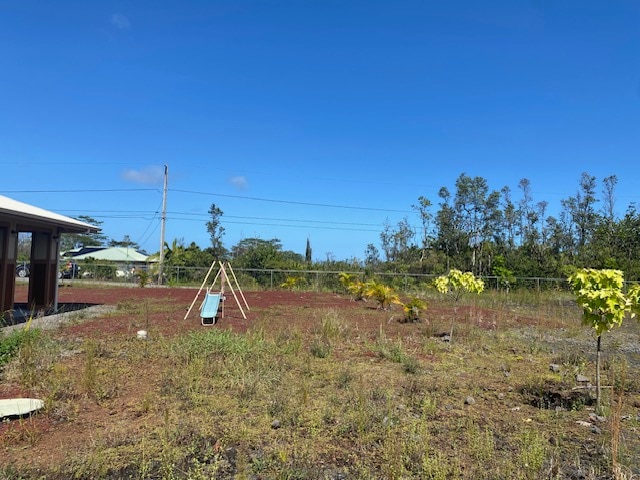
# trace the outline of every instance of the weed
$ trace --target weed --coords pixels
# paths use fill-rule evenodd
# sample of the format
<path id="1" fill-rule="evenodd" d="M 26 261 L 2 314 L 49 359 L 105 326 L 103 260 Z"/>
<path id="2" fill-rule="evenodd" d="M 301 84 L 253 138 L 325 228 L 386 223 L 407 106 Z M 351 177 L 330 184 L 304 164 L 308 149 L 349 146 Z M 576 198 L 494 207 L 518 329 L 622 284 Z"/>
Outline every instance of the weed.
<path id="1" fill-rule="evenodd" d="M 332 309 L 327 312 L 322 318 L 320 332 L 319 332 L 325 339 L 330 340 L 336 340 L 343 337 L 343 335 L 345 332 L 345 328 L 336 310 Z"/>
<path id="2" fill-rule="evenodd" d="M 401 361 L 403 368 L 404 372 L 411 374 L 415 374 L 419 373 L 420 369 L 421 369 L 420 362 L 416 357 L 409 355 L 404 355 Z"/>
<path id="3" fill-rule="evenodd" d="M 519 466 L 528 474 L 528 478 L 538 478 L 537 475 L 540 471 L 545 461 L 548 443 L 539 432 L 531 429 L 526 429 L 521 432 L 519 440 L 520 449 L 518 455 Z"/>
<path id="4" fill-rule="evenodd" d="M 390 340 L 382 333 L 378 338 L 375 345 L 375 349 L 378 353 L 380 357 L 396 363 L 402 363 L 405 357 L 404 348 L 400 339 L 394 342 Z"/>
<path id="5" fill-rule="evenodd" d="M 344 366 L 339 370 L 336 380 L 336 384 L 339 389 L 345 389 L 349 387 L 352 383 L 355 377 L 352 371 L 348 366 Z"/>
<path id="6" fill-rule="evenodd" d="M 317 358 L 324 358 L 328 357 L 331 351 L 331 344 L 325 339 L 321 337 L 315 337 L 312 342 L 310 347 L 310 351 L 313 356 Z"/>

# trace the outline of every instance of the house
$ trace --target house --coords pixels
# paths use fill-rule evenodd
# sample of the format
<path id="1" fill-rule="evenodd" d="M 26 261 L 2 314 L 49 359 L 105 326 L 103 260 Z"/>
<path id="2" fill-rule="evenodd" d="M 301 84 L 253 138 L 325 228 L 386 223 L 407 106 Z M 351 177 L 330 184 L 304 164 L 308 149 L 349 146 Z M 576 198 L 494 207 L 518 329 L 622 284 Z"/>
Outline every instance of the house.
<path id="1" fill-rule="evenodd" d="M 28 304 L 37 310 L 57 309 L 58 297 L 58 283 L 57 279 L 60 248 L 59 238 L 62 233 L 98 233 L 101 229 L 87 223 L 0 195 L 0 311 L 2 316 L 7 316 L 14 309 L 15 291 L 15 276 L 18 246 L 18 234 L 22 232 L 30 232 L 32 236 L 31 244 Z"/>
<path id="2" fill-rule="evenodd" d="M 98 262 L 111 262 L 121 264 L 146 264 L 149 257 L 130 247 L 83 247 L 80 249 L 64 252 L 62 256 L 66 258 L 70 258 L 78 261 L 82 261 L 92 259 Z"/>

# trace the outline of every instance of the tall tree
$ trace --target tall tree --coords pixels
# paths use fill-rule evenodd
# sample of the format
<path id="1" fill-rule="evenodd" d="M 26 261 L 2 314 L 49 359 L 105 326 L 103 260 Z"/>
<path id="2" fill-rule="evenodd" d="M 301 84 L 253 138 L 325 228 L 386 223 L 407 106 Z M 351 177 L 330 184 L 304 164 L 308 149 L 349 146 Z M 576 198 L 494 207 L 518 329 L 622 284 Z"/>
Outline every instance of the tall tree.
<path id="1" fill-rule="evenodd" d="M 126 247 L 136 249 L 136 250 L 140 248 L 138 244 L 132 240 L 131 239 L 129 235 L 124 235 L 123 239 L 118 241 L 119 240 L 111 239 L 109 242 L 109 246 L 112 247 Z"/>
<path id="2" fill-rule="evenodd" d="M 311 264 L 312 262 L 312 250 L 309 237 L 307 238 L 305 254 L 305 260 L 307 264 Z"/>
<path id="3" fill-rule="evenodd" d="M 574 208 L 571 212 L 572 219 L 576 227 L 577 239 L 577 244 L 578 248 L 583 248 L 590 239 L 590 236 L 596 226 L 597 216 L 595 205 L 598 201 L 595 193 L 596 183 L 596 178 L 584 172 L 581 176 L 579 184 L 579 188 L 573 204 Z"/>
<path id="4" fill-rule="evenodd" d="M 454 200 L 454 210 L 457 221 L 466 237 L 471 254 L 470 263 L 471 270 L 476 274 L 484 274 L 484 268 L 489 266 L 490 262 L 482 258 L 485 247 L 494 236 L 498 229 L 501 222 L 501 212 L 499 208 L 500 193 L 496 191 L 490 192 L 487 181 L 482 177 L 471 177 L 463 173 L 456 181 L 456 192 Z"/>
<path id="5" fill-rule="evenodd" d="M 226 257 L 227 253 L 222 240 L 225 230 L 221 223 L 221 219 L 223 215 L 223 211 L 213 203 L 207 212 L 210 216 L 210 220 L 205 224 L 210 237 L 212 252 L 216 260 L 220 260 Z"/>
<path id="6" fill-rule="evenodd" d="M 510 187 L 506 186 L 501 189 L 502 197 L 502 210 L 503 228 L 500 236 L 507 249 L 512 249 L 515 245 L 516 236 L 518 229 L 518 211 L 511 197 L 511 192 Z"/>
<path id="7" fill-rule="evenodd" d="M 615 190 L 618 180 L 616 175 L 612 175 L 603 179 L 603 206 L 602 213 L 605 219 L 611 222 L 615 217 L 615 202 L 616 204 Z"/>
<path id="8" fill-rule="evenodd" d="M 519 183 L 519 187 L 522 191 L 522 198 L 519 203 L 520 224 L 521 238 L 521 243 L 525 245 L 529 244 L 530 245 L 537 243 L 539 237 L 536 225 L 539 219 L 538 215 L 533 204 L 533 197 L 530 179 L 522 178 Z"/>
<path id="9" fill-rule="evenodd" d="M 78 234 L 66 233 L 62 233 L 60 240 L 60 249 L 62 252 L 83 246 L 101 246 L 107 244 L 108 240 L 107 236 L 102 233 L 82 233 Z M 74 217 L 80 221 L 99 227 L 104 223 L 89 216 L 83 216 Z"/>
<path id="10" fill-rule="evenodd" d="M 446 257 L 446 270 L 448 271 L 451 267 L 452 259 L 457 258 L 461 267 L 462 263 L 459 259 L 467 243 L 463 233 L 459 227 L 456 215 L 451 203 L 451 195 L 449 191 L 445 186 L 439 189 L 438 196 L 442 199 L 439 204 L 440 208 L 436 215 L 435 221 L 437 229 L 436 246 L 439 250 L 444 252 Z"/>
<path id="11" fill-rule="evenodd" d="M 365 259 L 364 263 L 366 268 L 377 269 L 381 263 L 379 250 L 374 244 L 370 243 L 366 246 L 365 255 Z"/>
<path id="12" fill-rule="evenodd" d="M 381 245 L 386 257 L 386 261 L 392 264 L 394 268 L 405 266 L 410 260 L 409 256 L 412 249 L 412 241 L 415 235 L 414 231 L 410 225 L 407 218 L 404 218 L 398 222 L 396 226 L 392 226 L 389 222 L 385 222 L 384 229 L 380 235 Z"/>
<path id="13" fill-rule="evenodd" d="M 433 215 L 429 210 L 432 205 L 430 200 L 423 196 L 420 196 L 418 200 L 419 201 L 417 205 L 412 205 L 412 208 L 418 213 L 421 224 L 421 234 L 420 257 L 421 266 L 424 263 L 426 256 L 434 241 L 434 235 L 432 221 L 433 223 Z"/>

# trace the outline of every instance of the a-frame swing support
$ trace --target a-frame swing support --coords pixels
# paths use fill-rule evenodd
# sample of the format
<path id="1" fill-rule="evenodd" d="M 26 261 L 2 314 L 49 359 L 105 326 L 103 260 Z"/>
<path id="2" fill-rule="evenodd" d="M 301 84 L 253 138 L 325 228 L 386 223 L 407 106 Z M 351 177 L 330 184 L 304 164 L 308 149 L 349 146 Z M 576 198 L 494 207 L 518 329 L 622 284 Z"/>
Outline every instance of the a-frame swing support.
<path id="1" fill-rule="evenodd" d="M 212 263 L 184 318 L 186 320 L 198 299 L 203 291 L 214 268 L 217 264 L 219 268 L 212 282 L 206 289 L 200 308 L 200 314 L 203 325 L 213 325 L 218 317 L 224 318 L 225 285 L 229 286 L 237 305 L 241 312 L 244 319 L 247 318 L 244 310 L 238 298 L 237 291 L 242 299 L 246 309 L 250 310 L 245 297 L 238 283 L 237 278 L 230 264 L 218 261 Z M 212 292 L 212 291 L 219 279 L 220 281 L 220 288 L 219 292 Z M 227 273 L 227 268 L 231 274 L 232 282 Z"/>

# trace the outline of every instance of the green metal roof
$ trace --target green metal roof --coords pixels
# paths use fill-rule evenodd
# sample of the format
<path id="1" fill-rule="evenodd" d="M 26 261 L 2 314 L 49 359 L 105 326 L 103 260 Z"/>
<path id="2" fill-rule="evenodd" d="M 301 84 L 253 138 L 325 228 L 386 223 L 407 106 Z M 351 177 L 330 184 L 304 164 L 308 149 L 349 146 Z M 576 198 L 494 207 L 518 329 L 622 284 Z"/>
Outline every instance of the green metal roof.
<path id="1" fill-rule="evenodd" d="M 123 247 L 109 247 L 103 249 L 72 257 L 75 260 L 85 260 L 90 258 L 98 260 L 122 263 L 139 262 L 147 262 L 148 256 L 142 254 L 131 248 Z"/>

